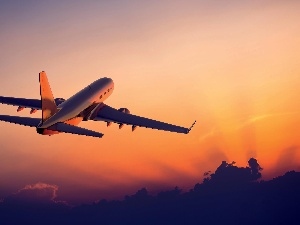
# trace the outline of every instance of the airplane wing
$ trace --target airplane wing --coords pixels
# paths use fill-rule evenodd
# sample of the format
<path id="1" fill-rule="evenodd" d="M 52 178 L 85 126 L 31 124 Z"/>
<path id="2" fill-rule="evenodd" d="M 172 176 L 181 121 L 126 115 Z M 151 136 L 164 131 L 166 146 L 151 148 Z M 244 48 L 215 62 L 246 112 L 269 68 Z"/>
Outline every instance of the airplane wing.
<path id="1" fill-rule="evenodd" d="M 18 124 L 26 126 L 35 127 L 37 127 L 39 124 L 41 120 L 41 119 L 36 118 L 24 117 L 13 116 L 5 115 L 0 115 L 0 120 L 3 121 Z"/>
<path id="2" fill-rule="evenodd" d="M 28 99 L 22 98 L 6 97 L 0 96 L 0 103 L 4 104 L 17 106 L 26 108 L 37 109 L 41 109 L 41 100 L 37 99 Z"/>
<path id="3" fill-rule="evenodd" d="M 41 100 L 39 99 L 28 99 L 22 98 L 6 97 L 0 96 L 0 103 L 10 105 L 17 106 L 21 108 L 29 108 L 37 110 L 41 110 L 42 108 L 41 104 Z M 55 101 L 56 105 L 58 105 L 65 101 L 65 99 L 61 98 L 56 98 Z"/>
<path id="4" fill-rule="evenodd" d="M 96 117 L 92 119 L 96 121 L 115 122 L 113 123 L 132 125 L 132 130 L 139 126 L 142 127 L 168 131 L 172 132 L 183 133 L 188 134 L 191 129 L 194 125 L 196 121 L 194 122 L 190 128 L 181 127 L 179 126 L 166 123 L 134 115 L 125 113 L 111 107 L 103 103 L 102 102 L 103 105 L 98 112 L 96 116 Z"/>
<path id="5" fill-rule="evenodd" d="M 47 129 L 61 132 L 88 136 L 97 137 L 101 138 L 104 134 L 97 132 L 83 128 L 63 123 L 58 123 L 48 128 Z M 32 127 L 37 127 L 42 119 L 35 118 L 13 116 L 5 115 L 0 115 L 0 121 L 3 121 Z"/>

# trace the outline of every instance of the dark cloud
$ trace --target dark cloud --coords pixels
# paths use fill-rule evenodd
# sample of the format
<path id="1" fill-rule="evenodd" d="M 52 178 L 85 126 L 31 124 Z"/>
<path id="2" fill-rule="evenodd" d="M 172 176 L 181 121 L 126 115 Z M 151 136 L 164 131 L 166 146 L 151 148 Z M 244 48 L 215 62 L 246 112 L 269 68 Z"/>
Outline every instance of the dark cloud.
<path id="1" fill-rule="evenodd" d="M 58 188 L 58 186 L 56 185 L 39 182 L 39 183 L 27 185 L 23 188 L 3 199 L 0 203 L 0 224 L 19 224 L 23 223 L 28 224 L 57 224 L 61 219 L 60 217 L 62 214 L 67 215 L 67 214 L 71 208 L 66 202 L 56 200 Z"/>
<path id="2" fill-rule="evenodd" d="M 126 195 L 123 200 L 116 200 L 108 201 L 104 199 L 93 203 L 69 207 L 57 200 L 58 185 L 39 183 L 26 186 L 10 196 L 0 201 L 0 224 L 17 224 L 21 223 L 30 224 L 134 224 L 244 224 L 298 224 L 298 214 L 300 198 L 299 192 L 300 186 L 300 173 L 293 171 L 270 181 L 260 181 L 262 168 L 256 159 L 250 158 L 247 167 L 237 167 L 234 162 L 229 163 L 224 161 L 212 172 L 207 173 L 205 181 L 197 184 L 189 192 L 184 192 L 178 187 L 166 191 L 162 191 L 155 195 L 150 195 L 147 189 L 143 188 L 131 195 Z M 172 174 L 177 172 L 165 170 Z"/>

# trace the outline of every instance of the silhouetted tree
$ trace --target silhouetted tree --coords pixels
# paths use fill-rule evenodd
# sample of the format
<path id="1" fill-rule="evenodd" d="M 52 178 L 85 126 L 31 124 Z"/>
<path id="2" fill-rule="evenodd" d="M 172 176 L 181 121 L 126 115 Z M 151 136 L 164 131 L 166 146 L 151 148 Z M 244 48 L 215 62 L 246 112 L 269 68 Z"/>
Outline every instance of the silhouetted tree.
<path id="1" fill-rule="evenodd" d="M 161 192 L 156 196 L 160 199 L 170 199 L 175 198 L 181 194 L 182 190 L 180 189 L 176 186 L 173 190 L 165 191 Z"/>
<path id="2" fill-rule="evenodd" d="M 241 184 L 247 182 L 253 181 L 258 179 L 262 177 L 260 172 L 262 169 L 258 163 L 256 159 L 252 158 L 248 161 L 249 167 L 239 167 L 235 166 L 235 160 L 231 163 L 227 163 L 226 161 L 222 161 L 222 162 L 215 172 L 210 174 L 209 173 L 205 173 L 206 177 L 204 178 L 203 183 L 207 184 L 210 183 L 217 183 L 228 186 L 232 185 Z"/>
<path id="3" fill-rule="evenodd" d="M 128 196 L 129 195 L 125 196 L 125 200 L 128 201 L 134 201 L 136 202 L 145 200 L 149 198 L 150 196 L 149 197 L 148 192 L 146 188 L 141 188 L 143 189 L 138 190 L 134 195 Z"/>
<path id="4" fill-rule="evenodd" d="M 262 175 L 261 175 L 260 171 L 264 169 L 261 167 L 260 166 L 257 161 L 256 159 L 252 158 L 250 158 L 248 162 L 251 172 L 251 173 L 253 180 L 257 180 L 257 179 L 261 178 Z"/>

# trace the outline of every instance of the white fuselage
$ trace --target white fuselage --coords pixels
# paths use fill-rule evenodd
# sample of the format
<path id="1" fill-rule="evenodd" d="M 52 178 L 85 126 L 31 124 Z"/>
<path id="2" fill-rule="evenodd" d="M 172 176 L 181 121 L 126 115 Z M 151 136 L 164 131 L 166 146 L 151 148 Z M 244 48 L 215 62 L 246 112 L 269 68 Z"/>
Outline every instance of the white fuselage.
<path id="1" fill-rule="evenodd" d="M 114 84 L 111 78 L 101 78 L 95 81 L 62 103 L 57 106 L 58 110 L 55 114 L 41 124 L 38 128 L 47 128 L 59 122 L 64 122 L 71 119 L 76 117 L 82 112 L 90 106 L 96 103 L 101 103 L 110 96 L 114 88 Z"/>

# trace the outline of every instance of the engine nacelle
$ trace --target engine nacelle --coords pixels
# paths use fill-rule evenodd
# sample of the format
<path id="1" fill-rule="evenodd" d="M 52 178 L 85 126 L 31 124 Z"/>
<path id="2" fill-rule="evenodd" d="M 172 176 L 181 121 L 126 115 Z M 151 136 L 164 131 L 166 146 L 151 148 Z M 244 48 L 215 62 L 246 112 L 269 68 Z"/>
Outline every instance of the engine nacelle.
<path id="1" fill-rule="evenodd" d="M 128 114 L 130 114 L 130 111 L 126 108 L 121 108 L 119 109 L 118 110 L 118 111 Z"/>
<path id="2" fill-rule="evenodd" d="M 121 108 L 117 110 L 121 112 L 123 113 L 130 114 L 130 111 L 126 108 Z M 125 125 L 121 123 L 120 125 L 119 123 L 119 129 L 120 129 Z"/>
<path id="3" fill-rule="evenodd" d="M 36 129 L 37 133 L 43 135 L 47 135 L 51 136 L 52 135 L 57 134 L 60 132 L 58 131 L 50 130 L 45 128 L 41 128 L 37 127 Z"/>
<path id="4" fill-rule="evenodd" d="M 63 98 L 55 98 L 55 102 L 57 106 L 65 101 L 65 99 Z"/>

